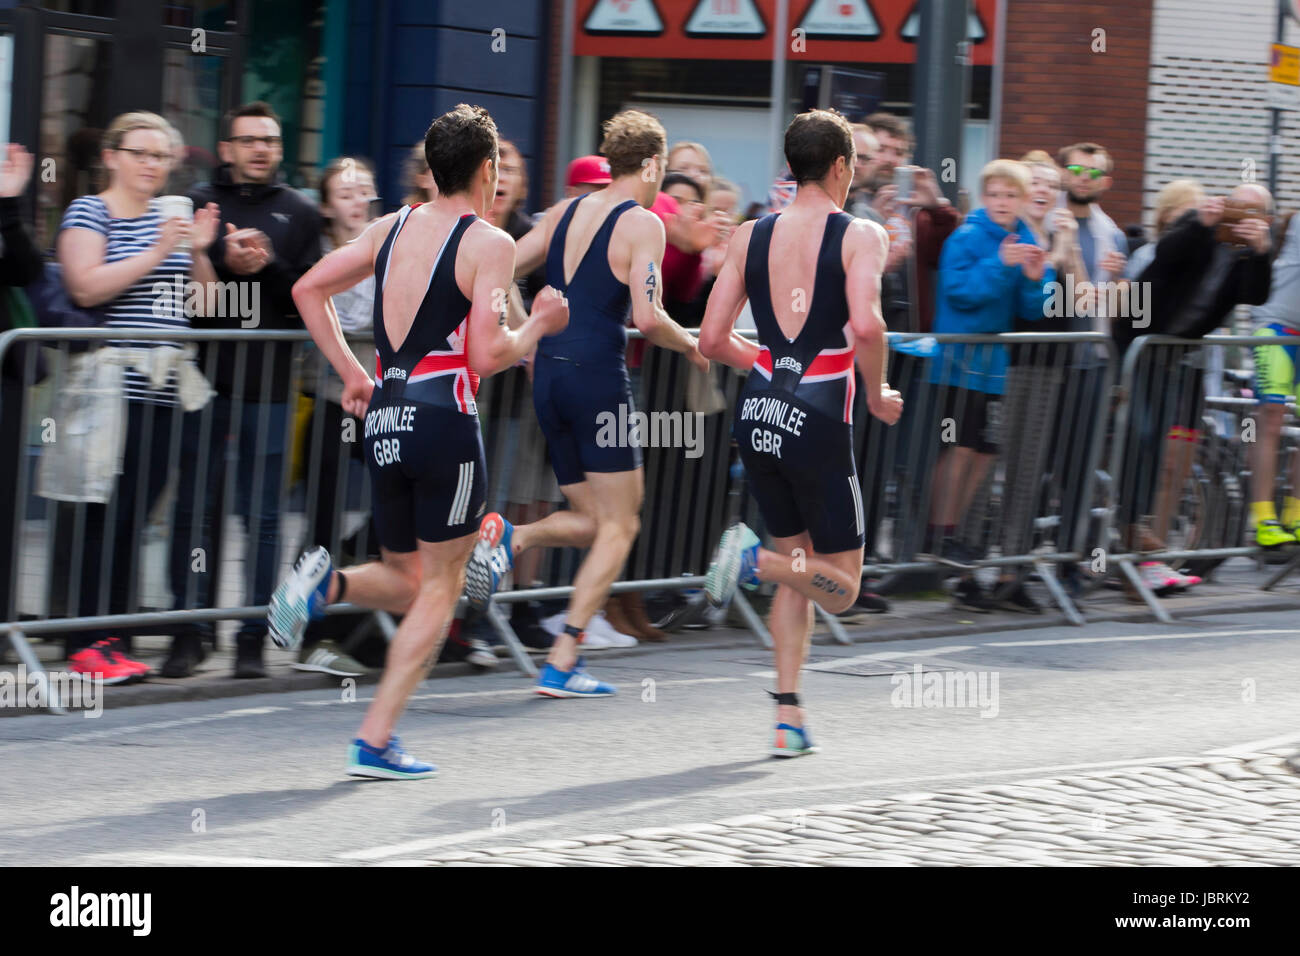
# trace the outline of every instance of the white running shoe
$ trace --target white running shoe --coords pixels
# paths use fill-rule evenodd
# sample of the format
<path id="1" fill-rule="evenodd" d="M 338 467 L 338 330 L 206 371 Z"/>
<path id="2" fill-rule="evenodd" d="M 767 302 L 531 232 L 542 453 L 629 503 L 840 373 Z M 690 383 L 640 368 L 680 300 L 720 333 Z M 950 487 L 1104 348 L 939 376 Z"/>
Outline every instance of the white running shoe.
<path id="1" fill-rule="evenodd" d="M 268 606 L 268 630 L 273 641 L 282 649 L 295 650 L 300 646 L 307 624 L 323 615 L 332 567 L 330 555 L 324 547 L 318 547 L 302 554 L 293 569 L 274 592 Z"/>
<path id="2" fill-rule="evenodd" d="M 609 623 L 603 611 L 598 611 L 591 619 L 586 630 L 587 635 L 584 641 L 584 646 L 590 646 L 590 639 L 593 632 L 597 633 L 608 642 L 607 646 L 616 647 L 630 647 L 635 646 L 639 643 L 634 636 L 620 632 Z"/>
<path id="3" fill-rule="evenodd" d="M 715 606 L 725 605 L 731 600 L 738 586 L 754 587 L 758 584 L 757 570 L 759 539 L 744 523 L 737 523 L 723 532 L 706 576 L 705 590 L 711 603 Z"/>

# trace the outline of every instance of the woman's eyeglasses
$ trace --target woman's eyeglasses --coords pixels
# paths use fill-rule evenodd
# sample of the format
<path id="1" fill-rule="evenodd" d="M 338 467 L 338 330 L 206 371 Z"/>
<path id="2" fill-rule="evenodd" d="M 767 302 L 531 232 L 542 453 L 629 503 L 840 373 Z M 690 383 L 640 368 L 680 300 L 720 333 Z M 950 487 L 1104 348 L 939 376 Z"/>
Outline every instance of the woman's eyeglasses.
<path id="1" fill-rule="evenodd" d="M 1067 171 L 1074 175 L 1080 175 L 1086 172 L 1092 180 L 1096 180 L 1106 175 L 1106 170 L 1075 164 L 1066 166 Z"/>
<path id="2" fill-rule="evenodd" d="M 173 160 L 173 155 L 169 153 L 156 152 L 139 148 L 121 147 L 117 147 L 115 151 L 129 153 L 138 161 L 150 161 L 160 165 L 165 165 L 170 164 Z"/>

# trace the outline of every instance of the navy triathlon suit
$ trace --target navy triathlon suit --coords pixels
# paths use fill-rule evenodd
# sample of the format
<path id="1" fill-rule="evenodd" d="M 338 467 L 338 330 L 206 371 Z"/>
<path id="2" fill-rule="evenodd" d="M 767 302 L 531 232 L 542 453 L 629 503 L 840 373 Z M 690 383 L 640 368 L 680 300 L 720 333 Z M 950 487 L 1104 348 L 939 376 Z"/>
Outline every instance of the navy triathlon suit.
<path id="1" fill-rule="evenodd" d="M 843 235 L 853 217 L 842 212 L 829 215 L 818 257 L 811 304 L 803 327 L 793 342 L 782 334 L 772 307 L 769 274 L 769 253 L 773 229 L 780 214 L 771 214 L 757 221 L 749 242 L 744 280 L 762 348 L 738 400 L 733 429 L 752 490 L 770 535 L 788 538 L 808 531 L 815 551 L 829 554 L 861 548 L 864 542 L 861 494 L 853 456 L 852 410 L 855 387 L 854 350 L 844 335 L 848 312 L 842 256 Z"/>
<path id="2" fill-rule="evenodd" d="M 475 398 L 480 378 L 467 363 L 470 303 L 456 286 L 455 269 L 460 240 L 477 217 L 466 213 L 453 227 L 434 261 L 426 291 L 402 347 L 395 351 L 388 339 L 383 317 L 383 297 L 393 245 L 415 206 L 403 207 L 375 262 L 374 332 L 377 356 L 375 387 L 364 424 L 365 451 L 373 486 L 373 512 L 380 546 L 393 552 L 414 552 L 417 540 L 435 543 L 475 533 L 485 508 L 486 471 Z"/>
<path id="3" fill-rule="evenodd" d="M 636 470 L 642 463 L 637 436 L 618 435 L 615 441 L 597 439 L 607 411 L 615 421 L 630 421 L 634 406 L 625 361 L 627 339 L 625 323 L 630 303 L 629 287 L 614 276 L 608 264 L 609 243 L 619 216 L 638 204 L 630 199 L 613 208 L 593 238 L 569 284 L 564 279 L 564 252 L 568 228 L 581 196 L 565 212 L 553 236 L 545 262 L 547 284 L 567 295 L 570 321 L 562 332 L 540 339 L 535 360 L 533 393 L 537 416 L 548 445 L 559 486 L 583 482 L 586 473 L 610 473 Z M 620 405 L 625 406 L 627 419 L 620 414 Z"/>

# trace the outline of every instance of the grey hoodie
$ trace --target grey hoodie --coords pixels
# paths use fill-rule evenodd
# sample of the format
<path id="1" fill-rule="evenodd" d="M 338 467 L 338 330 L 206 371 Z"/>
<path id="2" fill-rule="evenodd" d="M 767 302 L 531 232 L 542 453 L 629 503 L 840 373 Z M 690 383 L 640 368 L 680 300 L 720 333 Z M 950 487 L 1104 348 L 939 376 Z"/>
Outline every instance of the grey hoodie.
<path id="1" fill-rule="evenodd" d="M 1251 308 L 1252 319 L 1257 329 L 1275 323 L 1300 332 L 1300 214 L 1292 217 L 1277 256 L 1272 265 L 1271 295 L 1265 304 Z"/>

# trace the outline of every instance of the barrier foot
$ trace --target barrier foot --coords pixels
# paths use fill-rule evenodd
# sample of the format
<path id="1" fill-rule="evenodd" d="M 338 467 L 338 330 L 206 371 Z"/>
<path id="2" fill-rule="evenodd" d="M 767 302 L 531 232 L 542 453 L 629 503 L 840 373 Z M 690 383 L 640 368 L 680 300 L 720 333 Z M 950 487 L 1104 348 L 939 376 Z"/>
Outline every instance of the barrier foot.
<path id="1" fill-rule="evenodd" d="M 825 610 L 819 605 L 814 604 L 817 612 L 826 624 L 832 636 L 837 643 L 850 646 L 853 642 L 836 615 Z"/>
<path id="2" fill-rule="evenodd" d="M 502 612 L 499 606 L 494 602 L 489 604 L 485 614 L 509 651 L 517 667 L 522 671 L 525 676 L 532 678 L 538 676 L 538 670 L 510 625 L 508 620 Z"/>
<path id="3" fill-rule="evenodd" d="M 8 640 L 17 653 L 21 662 L 25 667 L 29 675 L 34 674 L 45 674 L 44 669 L 30 647 L 21 631 L 13 630 L 8 633 Z M 59 700 L 57 683 L 48 679 L 44 681 L 47 691 L 47 699 L 46 710 L 52 714 L 61 715 L 66 715 L 66 711 L 60 704 Z"/>
<path id="4" fill-rule="evenodd" d="M 1300 551 L 1297 551 L 1285 565 L 1271 577 L 1266 583 L 1261 586 L 1261 590 L 1270 590 L 1293 572 L 1300 564 Z M 1261 555 L 1258 560 L 1263 560 Z"/>
<path id="5" fill-rule="evenodd" d="M 1155 595 L 1145 584 L 1129 559 L 1121 558 L 1117 561 L 1121 569 L 1130 582 L 1134 586 L 1156 618 L 1162 623 L 1171 624 L 1175 622 Z"/>
<path id="6" fill-rule="evenodd" d="M 732 600 L 735 606 L 745 621 L 747 627 L 755 634 L 766 649 L 772 649 L 774 646 L 772 638 L 764 623 L 748 602 L 741 591 L 737 590 Z"/>
<path id="7" fill-rule="evenodd" d="M 1078 626 L 1082 626 L 1086 623 L 1083 617 L 1060 583 L 1055 573 L 1055 566 L 1043 561 L 1034 561 L 1033 565 L 1040 578 L 1055 601 L 1071 624 Z"/>

